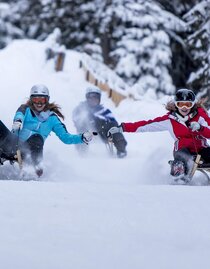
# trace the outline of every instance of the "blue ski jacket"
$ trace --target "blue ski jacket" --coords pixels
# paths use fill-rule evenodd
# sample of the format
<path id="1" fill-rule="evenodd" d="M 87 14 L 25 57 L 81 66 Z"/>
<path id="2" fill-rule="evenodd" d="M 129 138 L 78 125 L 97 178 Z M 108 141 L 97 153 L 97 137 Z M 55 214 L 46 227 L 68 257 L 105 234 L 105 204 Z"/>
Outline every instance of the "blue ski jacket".
<path id="1" fill-rule="evenodd" d="M 72 118 L 73 116 L 73 121 L 76 122 L 81 120 L 81 118 L 84 119 L 91 121 L 91 120 L 98 119 L 103 120 L 109 122 L 117 122 L 113 115 L 111 111 L 100 104 L 92 107 L 90 105 L 89 106 L 87 101 L 84 101 L 80 103 L 73 111 Z"/>
<path id="2" fill-rule="evenodd" d="M 22 128 L 19 132 L 19 137 L 22 141 L 26 141 L 30 137 L 35 134 L 38 134 L 42 136 L 44 140 L 44 142 L 52 130 L 64 144 L 76 144 L 83 143 L 82 136 L 81 134 L 77 135 L 70 134 L 67 130 L 65 125 L 61 122 L 56 113 L 50 110 L 40 112 L 40 113 L 37 112 L 32 110 L 28 105 L 21 105 L 18 109 L 14 117 L 14 121 L 20 121 L 24 124 Z M 17 131 L 16 134 L 17 136 Z"/>
<path id="3" fill-rule="evenodd" d="M 98 131 L 104 128 L 103 126 L 108 123 L 113 123 L 117 126 L 118 124 L 111 111 L 100 104 L 95 106 L 90 106 L 87 101 L 83 101 L 73 110 L 72 117 L 75 126 L 78 132 L 83 132 L 87 130 L 95 129 Z"/>

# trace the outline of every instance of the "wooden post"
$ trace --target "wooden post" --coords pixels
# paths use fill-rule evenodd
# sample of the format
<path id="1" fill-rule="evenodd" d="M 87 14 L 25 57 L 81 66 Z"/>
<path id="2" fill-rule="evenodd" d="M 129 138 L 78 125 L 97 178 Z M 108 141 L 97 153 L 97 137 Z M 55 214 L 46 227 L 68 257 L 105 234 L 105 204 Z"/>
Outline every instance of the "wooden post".
<path id="1" fill-rule="evenodd" d="M 113 97 L 112 96 L 112 89 L 109 89 L 109 98 Z"/>
<path id="2" fill-rule="evenodd" d="M 89 75 L 90 73 L 87 69 L 86 74 L 86 80 L 89 81 Z"/>
<path id="3" fill-rule="evenodd" d="M 58 73 L 58 71 L 62 71 L 63 69 L 65 57 L 65 53 L 64 52 L 60 52 L 56 54 L 55 65 L 55 69 Z"/>

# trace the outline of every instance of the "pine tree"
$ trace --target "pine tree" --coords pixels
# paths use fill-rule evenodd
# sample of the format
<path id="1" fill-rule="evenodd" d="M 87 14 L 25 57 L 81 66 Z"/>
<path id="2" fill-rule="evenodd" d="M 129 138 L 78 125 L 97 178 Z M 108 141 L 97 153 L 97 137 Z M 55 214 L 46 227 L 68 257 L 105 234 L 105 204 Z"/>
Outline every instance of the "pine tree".
<path id="1" fill-rule="evenodd" d="M 143 93 L 151 88 L 157 93 L 172 93 L 175 87 L 185 86 L 187 78 L 189 77 L 188 83 L 197 89 L 204 85 L 208 85 L 206 66 L 207 62 L 208 42 L 206 37 L 209 19 L 209 0 L 176 0 L 172 1 L 166 0 L 72 0 L 8 0 L 10 7 L 10 15 L 0 19 L 1 46 L 4 46 L 14 38 L 25 37 L 43 40 L 57 28 L 61 30 L 61 43 L 69 48 L 87 52 L 94 58 L 105 63 L 114 70 L 132 87 Z M 187 12 L 185 18 L 189 26 L 187 34 L 182 15 Z M 187 41 L 188 48 L 183 40 L 184 37 Z M 197 39 L 201 43 L 200 48 L 198 43 Z M 195 15 L 196 20 L 192 21 Z M 189 37 L 185 38 L 188 33 Z"/>
<path id="2" fill-rule="evenodd" d="M 198 3 L 200 1 L 198 0 L 172 0 L 174 1 L 168 0 L 157 0 L 157 4 L 158 2 L 162 7 L 163 8 L 181 18 L 182 16 L 183 15 L 187 13 L 190 9 L 194 7 L 194 5 Z"/>
<path id="3" fill-rule="evenodd" d="M 188 83 L 194 90 L 203 92 L 204 90 L 205 92 L 209 89 L 210 81 L 210 73 L 209 69 L 210 65 L 209 59 L 210 35 L 210 0 L 204 0 L 194 6 L 184 17 L 188 24 L 188 29 L 189 33 L 187 39 L 188 48 L 193 58 L 194 62 L 194 70 L 191 74 L 188 80 Z"/>
<path id="4" fill-rule="evenodd" d="M 22 38 L 24 35 L 23 31 L 22 31 L 16 27 L 15 27 L 11 21 L 11 12 L 10 5 L 5 3 L 0 3 L 0 44 L 0 49 L 5 47 L 6 46 L 15 38 Z"/>
<path id="5" fill-rule="evenodd" d="M 35 38 L 39 37 L 42 33 L 40 15 L 42 12 L 42 1 L 40 0 L 12 0 L 11 3 L 11 14 L 12 12 L 11 20 L 13 24 L 24 32 L 25 36 L 26 37 L 31 38 Z"/>
<path id="6" fill-rule="evenodd" d="M 175 32 L 184 29 L 184 23 L 171 14 L 163 10 L 153 1 L 145 1 L 139 0 L 135 1 L 121 0 L 116 0 L 110 1 L 106 0 L 98 9 L 98 21 L 100 21 L 99 33 L 99 37 L 101 41 L 104 62 L 110 66 L 131 86 L 135 86 L 141 94 L 152 88 L 157 93 L 171 93 L 175 90 L 169 73 L 171 62 L 170 35 L 176 36 Z"/>
<path id="7" fill-rule="evenodd" d="M 187 36 L 187 31 L 184 31 L 175 36 L 175 39 L 172 34 L 170 37 L 170 45 L 172 53 L 172 67 L 170 72 L 173 80 L 173 82 L 177 89 L 187 87 L 187 82 L 188 78 L 194 67 L 193 58 L 189 52 L 185 41 Z M 171 13 L 176 15 L 177 18 L 183 19 L 183 15 L 190 11 L 199 0 L 172 0 L 174 1 L 166 0 L 156 0 L 161 5 L 162 9 L 164 9 Z"/>

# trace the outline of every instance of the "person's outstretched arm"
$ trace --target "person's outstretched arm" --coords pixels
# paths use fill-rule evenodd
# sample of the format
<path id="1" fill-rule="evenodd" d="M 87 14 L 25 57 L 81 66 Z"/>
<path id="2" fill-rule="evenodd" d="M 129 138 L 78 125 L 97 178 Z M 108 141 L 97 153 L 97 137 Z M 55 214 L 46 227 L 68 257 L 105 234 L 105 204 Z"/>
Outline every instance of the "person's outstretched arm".
<path id="1" fill-rule="evenodd" d="M 58 137 L 63 143 L 68 144 L 77 144 L 84 143 L 88 144 L 92 139 L 93 134 L 87 131 L 82 134 L 70 134 L 67 130 L 65 125 L 59 120 L 57 116 L 54 116 L 54 122 L 52 130 Z"/>
<path id="2" fill-rule="evenodd" d="M 169 116 L 167 113 L 166 115 L 150 120 L 144 120 L 132 123 L 122 123 L 118 126 L 117 127 L 113 127 L 108 131 L 108 135 L 116 133 L 129 132 L 151 132 L 164 131 L 169 129 L 169 126 L 171 126 Z"/>

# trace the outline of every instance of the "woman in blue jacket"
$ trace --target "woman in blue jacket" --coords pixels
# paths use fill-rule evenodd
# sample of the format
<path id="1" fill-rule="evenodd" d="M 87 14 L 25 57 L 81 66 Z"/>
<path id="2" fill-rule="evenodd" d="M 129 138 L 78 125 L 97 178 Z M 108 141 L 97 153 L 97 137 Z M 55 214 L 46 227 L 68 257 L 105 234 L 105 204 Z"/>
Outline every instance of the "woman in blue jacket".
<path id="1" fill-rule="evenodd" d="M 43 170 L 40 164 L 42 160 L 43 156 L 43 149 L 44 143 L 49 134 L 53 131 L 63 143 L 68 144 L 73 144 L 86 143 L 90 142 L 92 138 L 92 133 L 88 132 L 84 132 L 83 134 L 76 135 L 70 134 L 67 130 L 65 126 L 60 119 L 64 119 L 64 117 L 60 110 L 60 107 L 54 103 L 49 103 L 49 92 L 48 88 L 44 85 L 34 85 L 31 89 L 30 96 L 29 100 L 24 104 L 19 107 L 14 117 L 13 125 L 12 130 L 19 142 L 19 147 L 21 151 L 22 157 L 25 162 L 33 165 L 35 169 L 37 175 L 40 176 L 43 174 Z"/>

